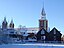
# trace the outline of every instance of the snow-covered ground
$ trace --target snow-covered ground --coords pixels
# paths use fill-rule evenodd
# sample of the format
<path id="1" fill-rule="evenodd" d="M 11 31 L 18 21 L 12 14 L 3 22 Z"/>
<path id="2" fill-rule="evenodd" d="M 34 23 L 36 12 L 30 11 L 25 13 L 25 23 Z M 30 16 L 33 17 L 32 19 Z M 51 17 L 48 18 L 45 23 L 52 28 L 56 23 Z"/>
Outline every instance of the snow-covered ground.
<path id="1" fill-rule="evenodd" d="M 2 44 L 4 45 L 0 45 L 0 48 L 64 48 L 64 45 L 58 44 Z"/>

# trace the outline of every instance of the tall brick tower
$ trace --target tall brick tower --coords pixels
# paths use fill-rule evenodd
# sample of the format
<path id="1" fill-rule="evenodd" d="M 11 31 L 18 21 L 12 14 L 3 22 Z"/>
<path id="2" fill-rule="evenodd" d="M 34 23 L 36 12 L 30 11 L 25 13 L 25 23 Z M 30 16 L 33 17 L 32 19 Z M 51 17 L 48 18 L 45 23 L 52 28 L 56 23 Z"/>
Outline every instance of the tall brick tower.
<path id="1" fill-rule="evenodd" d="M 2 29 L 7 29 L 7 26 L 8 24 L 6 20 L 6 17 L 4 17 L 4 21 L 2 23 Z"/>
<path id="2" fill-rule="evenodd" d="M 48 20 L 46 18 L 46 14 L 44 8 L 44 6 L 42 9 L 41 16 L 39 20 L 39 29 L 40 31 L 43 27 L 46 31 L 48 28 Z"/>
<path id="3" fill-rule="evenodd" d="M 14 28 L 14 26 L 13 19 L 12 19 L 10 24 L 9 25 L 10 28 Z"/>

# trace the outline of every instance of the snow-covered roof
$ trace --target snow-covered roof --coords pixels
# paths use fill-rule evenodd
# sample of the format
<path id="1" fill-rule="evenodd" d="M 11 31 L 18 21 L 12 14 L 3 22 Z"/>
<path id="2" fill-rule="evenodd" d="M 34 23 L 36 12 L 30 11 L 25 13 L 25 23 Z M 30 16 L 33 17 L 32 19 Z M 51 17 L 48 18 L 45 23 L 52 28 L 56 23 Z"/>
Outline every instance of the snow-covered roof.
<path id="1" fill-rule="evenodd" d="M 38 40 L 34 39 L 28 38 L 28 41 L 36 41 Z"/>
<path id="2" fill-rule="evenodd" d="M 28 36 L 30 34 L 26 33 L 22 36 Z"/>

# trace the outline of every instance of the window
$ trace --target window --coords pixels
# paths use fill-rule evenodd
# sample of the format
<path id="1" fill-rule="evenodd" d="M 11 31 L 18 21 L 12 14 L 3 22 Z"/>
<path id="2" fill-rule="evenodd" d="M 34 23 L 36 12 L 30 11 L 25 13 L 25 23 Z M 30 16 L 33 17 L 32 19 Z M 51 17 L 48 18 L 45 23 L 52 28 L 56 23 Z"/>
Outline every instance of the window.
<path id="1" fill-rule="evenodd" d="M 56 41 L 56 36 L 54 36 L 54 41 Z"/>
<path id="2" fill-rule="evenodd" d="M 33 29 L 32 31 L 34 31 Z"/>
<path id="3" fill-rule="evenodd" d="M 15 32 L 10 32 L 12 34 Z"/>
<path id="4" fill-rule="evenodd" d="M 42 29 L 41 34 L 45 34 L 45 31 L 43 30 Z"/>
<path id="5" fill-rule="evenodd" d="M 46 31 L 46 21 L 44 21 L 44 28 Z"/>
<path id="6" fill-rule="evenodd" d="M 46 38 L 46 36 L 41 36 L 41 40 L 45 40 Z"/>
<path id="7" fill-rule="evenodd" d="M 56 30 L 54 28 L 54 34 L 56 34 Z"/>

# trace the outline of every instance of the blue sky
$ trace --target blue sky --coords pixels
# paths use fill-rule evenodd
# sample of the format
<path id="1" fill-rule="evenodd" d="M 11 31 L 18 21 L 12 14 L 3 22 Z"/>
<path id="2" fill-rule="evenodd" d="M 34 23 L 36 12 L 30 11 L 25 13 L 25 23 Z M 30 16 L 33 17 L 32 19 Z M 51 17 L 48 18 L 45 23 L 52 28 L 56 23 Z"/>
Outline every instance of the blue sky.
<path id="1" fill-rule="evenodd" d="M 28 27 L 38 27 L 39 25 L 38 21 L 41 15 L 40 12 L 41 14 L 41 10 L 43 6 L 43 0 L 0 0 L 0 26 L 2 22 L 5 16 L 6 16 L 7 20 L 7 22 L 11 23 L 10 22 L 12 18 L 15 24 L 15 27 L 18 27 L 20 25 Z M 63 33 L 64 33 L 64 0 L 44 0 L 44 6 L 46 14 L 46 17 L 48 21 L 48 26 L 52 29 L 54 27 L 55 27 L 60 31 Z"/>

